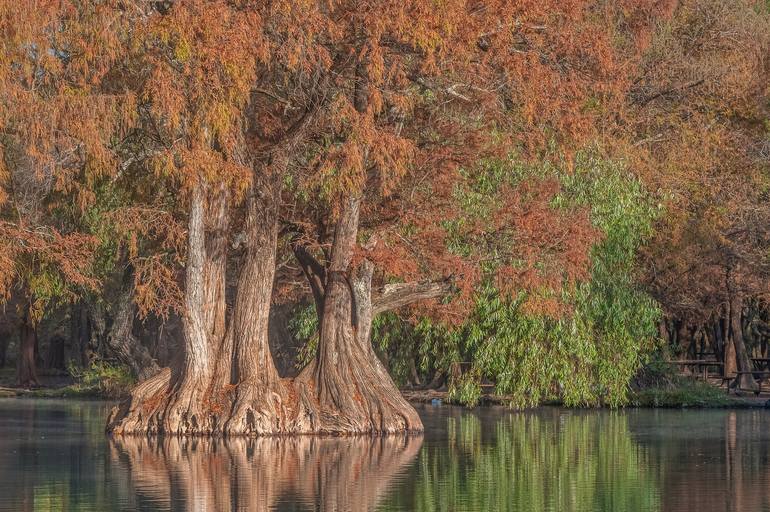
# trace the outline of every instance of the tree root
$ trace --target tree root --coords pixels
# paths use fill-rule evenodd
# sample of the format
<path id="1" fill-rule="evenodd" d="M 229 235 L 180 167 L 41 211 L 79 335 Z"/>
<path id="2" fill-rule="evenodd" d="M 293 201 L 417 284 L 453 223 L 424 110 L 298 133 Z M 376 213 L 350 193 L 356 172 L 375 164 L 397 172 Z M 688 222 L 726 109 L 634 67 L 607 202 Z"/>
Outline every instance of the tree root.
<path id="1" fill-rule="evenodd" d="M 109 415 L 107 425 L 107 431 L 116 434 L 136 434 L 161 433 L 157 415 L 167 396 L 171 378 L 171 372 L 169 368 L 164 368 L 153 376 L 138 384 L 131 393 L 130 397 L 120 405 L 113 407 Z"/>
<path id="2" fill-rule="evenodd" d="M 339 369 L 321 374 L 311 364 L 295 381 L 300 399 L 300 416 L 307 419 L 305 433 L 338 435 L 355 434 L 378 434 L 413 433 L 422 432 L 423 426 L 420 418 L 415 409 L 403 398 L 388 374 L 382 375 L 378 366 L 367 368 L 365 372 Z"/>
<path id="3" fill-rule="evenodd" d="M 117 435 L 229 436 L 265 436 L 295 434 L 317 434 L 338 435 L 415 433 L 424 430 L 416 410 L 403 398 L 383 367 L 378 362 L 373 366 L 357 370 L 345 364 L 321 375 L 312 363 L 294 381 L 283 379 L 270 383 L 243 381 L 229 393 L 222 394 L 217 401 L 213 399 L 211 388 L 203 383 L 191 384 L 173 389 L 170 370 L 165 369 L 136 387 L 127 401 L 111 410 L 107 430 Z"/>
<path id="4" fill-rule="evenodd" d="M 229 436 L 259 436 L 292 433 L 294 430 L 293 409 L 289 399 L 289 393 L 284 382 L 279 382 L 274 385 L 270 385 L 260 382 L 247 382 L 238 384 L 235 398 L 230 415 L 224 427 L 224 433 Z"/>

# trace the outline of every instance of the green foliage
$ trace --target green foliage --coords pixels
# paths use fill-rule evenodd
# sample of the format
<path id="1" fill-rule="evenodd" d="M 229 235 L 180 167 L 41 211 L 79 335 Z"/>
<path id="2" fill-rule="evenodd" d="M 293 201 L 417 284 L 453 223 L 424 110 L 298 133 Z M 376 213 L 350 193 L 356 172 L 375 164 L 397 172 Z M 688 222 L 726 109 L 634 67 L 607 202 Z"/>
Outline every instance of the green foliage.
<path id="1" fill-rule="evenodd" d="M 301 305 L 296 307 L 289 321 L 288 326 L 289 330 L 294 338 L 303 344 L 297 356 L 296 366 L 299 368 L 306 366 L 315 356 L 317 350 L 318 338 L 318 320 L 314 303 L 306 306 Z"/>
<path id="2" fill-rule="evenodd" d="M 629 176 L 621 163 L 603 161 L 588 152 L 578 156 L 573 173 L 550 163 L 531 168 L 517 164 L 503 173 L 510 163 L 488 164 L 475 174 L 463 205 L 468 215 L 485 215 L 483 204 L 485 194 L 495 190 L 501 181 L 515 182 L 531 177 L 559 179 L 561 191 L 553 200 L 553 208 L 590 207 L 592 223 L 604 235 L 593 248 L 590 278 L 571 289 L 563 289 L 558 297 L 571 311 L 559 316 L 528 311 L 526 293 L 505 299 L 489 283 L 478 291 L 475 308 L 471 316 L 459 329 L 451 330 L 424 322 L 405 334 L 400 331 L 396 339 L 407 347 L 418 346 L 423 370 L 433 367 L 449 372 L 453 362 L 470 361 L 471 369 L 450 381 L 450 397 L 473 406 L 479 399 L 481 377 L 494 380 L 498 394 L 510 396 L 511 404 L 522 408 L 558 398 L 570 406 L 604 404 L 618 406 L 627 402 L 628 384 L 653 348 L 659 311 L 656 303 L 638 288 L 634 269 L 636 251 L 652 232 L 652 222 L 659 213 L 637 180 Z M 375 337 L 384 349 L 393 343 L 394 335 L 375 329 Z M 391 360 L 398 375 L 405 363 Z M 451 240 L 458 252 L 462 251 L 462 242 Z"/>
<path id="3" fill-rule="evenodd" d="M 690 407 L 729 407 L 739 405 L 738 400 L 726 394 L 724 390 L 705 382 L 691 379 L 680 379 L 674 385 L 669 385 L 649 387 L 632 392 L 630 401 L 633 405 L 641 407 L 685 408 Z"/>
<path id="4" fill-rule="evenodd" d="M 82 368 L 72 365 L 68 368 L 69 373 L 77 382 L 69 387 L 70 395 L 95 396 L 107 398 L 121 398 L 126 396 L 136 382 L 128 368 L 102 361 L 96 361 L 86 368 Z"/>

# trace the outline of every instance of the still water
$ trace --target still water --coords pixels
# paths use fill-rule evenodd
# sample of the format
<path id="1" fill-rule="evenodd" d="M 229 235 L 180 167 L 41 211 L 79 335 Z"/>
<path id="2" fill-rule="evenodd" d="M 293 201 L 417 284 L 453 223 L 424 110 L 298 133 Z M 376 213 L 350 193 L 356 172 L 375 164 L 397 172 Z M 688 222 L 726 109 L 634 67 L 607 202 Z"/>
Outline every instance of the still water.
<path id="1" fill-rule="evenodd" d="M 310 510 L 453 511 L 770 511 L 770 411 L 669 411 L 665 410 L 575 411 L 547 407 L 533 412 L 513 412 L 496 408 L 469 410 L 443 406 L 419 408 L 426 428 L 425 436 L 378 438 L 298 438 L 242 440 L 179 440 L 109 439 L 102 430 L 109 405 L 102 402 L 0 399 L 0 511 L 94 511 L 207 510 L 302 511 Z"/>

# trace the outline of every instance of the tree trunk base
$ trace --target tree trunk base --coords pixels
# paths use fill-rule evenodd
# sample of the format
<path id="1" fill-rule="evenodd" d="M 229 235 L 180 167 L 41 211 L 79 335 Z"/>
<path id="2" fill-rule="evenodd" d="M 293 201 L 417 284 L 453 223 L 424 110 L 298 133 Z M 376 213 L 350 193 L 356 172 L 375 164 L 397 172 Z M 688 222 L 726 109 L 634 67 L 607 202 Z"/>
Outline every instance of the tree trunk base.
<path id="1" fill-rule="evenodd" d="M 358 434 L 377 434 L 418 433 L 423 431 L 423 426 L 420 418 L 416 411 L 403 397 L 381 364 L 377 364 L 373 367 L 359 367 L 357 372 L 350 367 L 346 369 L 344 364 L 326 371 L 319 371 L 316 363 L 306 368 L 294 382 L 300 398 L 300 407 L 302 414 L 310 424 L 312 433 L 337 435 Z"/>
<path id="2" fill-rule="evenodd" d="M 372 384 L 367 391 L 362 387 L 351 391 L 349 400 L 352 406 L 347 407 L 332 400 L 319 398 L 312 365 L 295 380 L 283 379 L 271 384 L 247 382 L 234 386 L 228 386 L 219 393 L 203 393 L 190 387 L 180 390 L 173 390 L 170 370 L 166 368 L 137 386 L 125 402 L 113 408 L 108 419 L 107 431 L 116 435 L 146 435 L 254 437 L 284 435 L 346 435 L 369 434 L 384 435 L 422 432 L 423 427 L 418 414 L 393 385 L 393 394 L 378 395 L 380 385 Z"/>
<path id="3" fill-rule="evenodd" d="M 291 397 L 290 382 L 280 381 L 273 384 L 268 384 L 260 382 L 242 382 L 237 387 L 229 416 L 225 425 L 224 432 L 227 436 L 261 436 L 293 433 L 299 429 L 296 423 L 296 405 Z"/>

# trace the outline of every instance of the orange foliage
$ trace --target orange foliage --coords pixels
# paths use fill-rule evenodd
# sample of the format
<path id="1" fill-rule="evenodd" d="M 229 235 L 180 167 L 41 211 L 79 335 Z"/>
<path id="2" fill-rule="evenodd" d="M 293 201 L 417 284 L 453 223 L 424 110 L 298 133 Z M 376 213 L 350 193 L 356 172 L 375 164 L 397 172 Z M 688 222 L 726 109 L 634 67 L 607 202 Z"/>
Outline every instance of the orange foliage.
<path id="1" fill-rule="evenodd" d="M 225 185 L 235 207 L 251 185 L 278 171 L 287 185 L 281 217 L 302 228 L 312 250 L 328 252 L 331 230 L 341 199 L 363 196 L 361 234 L 376 241 L 357 253 L 378 263 L 380 279 L 420 279 L 453 276 L 466 298 L 480 278 L 481 256 L 464 257 L 447 251 L 447 232 L 441 221 L 460 215 L 452 192 L 462 178 L 458 171 L 486 157 L 506 156 L 514 146 L 523 158 L 538 158 L 542 149 L 555 143 L 568 153 L 600 134 L 610 114 L 622 106 L 654 19 L 670 12 L 672 1 L 628 0 L 618 3 L 587 0 L 448 0 L 439 9 L 433 0 L 358 2 L 215 0 L 152 2 L 113 0 L 97 3 L 66 1 L 36 2 L 31 9 L 0 8 L 0 61 L 15 64 L 0 66 L 0 132 L 13 139 L 12 169 L 0 166 L 0 181 L 23 169 L 45 185 L 36 197 L 55 192 L 74 195 L 82 210 L 95 202 L 97 181 L 107 177 L 132 192 L 133 207 L 116 213 L 113 220 L 128 240 L 128 256 L 134 266 L 140 308 L 168 310 L 180 301 L 175 264 L 183 257 L 182 232 L 175 220 L 184 207 L 185 194 L 159 200 L 159 193 L 131 182 L 125 171 L 140 172 L 184 193 L 197 183 Z M 494 213 L 491 225 L 467 225 L 467 232 L 493 245 L 496 237 L 509 240 L 497 284 L 507 290 L 552 287 L 584 277 L 592 232 L 585 212 L 558 212 L 548 206 L 556 190 L 552 184 L 532 182 L 502 192 L 507 199 Z M 288 163 L 275 167 L 277 153 L 289 150 Z M 17 211 L 22 198 L 13 197 Z"/>
<path id="2" fill-rule="evenodd" d="M 769 165 L 768 136 L 770 68 L 766 60 L 770 47 L 770 17 L 761 2 L 687 0 L 680 2 L 669 25 L 655 34 L 629 97 L 628 115 L 632 139 L 627 142 L 636 169 L 653 188 L 663 192 L 667 213 L 643 259 L 649 288 L 670 314 L 703 319 L 710 315 L 737 291 L 749 296 L 768 292 L 768 266 L 766 250 L 770 239 L 767 193 Z"/>

